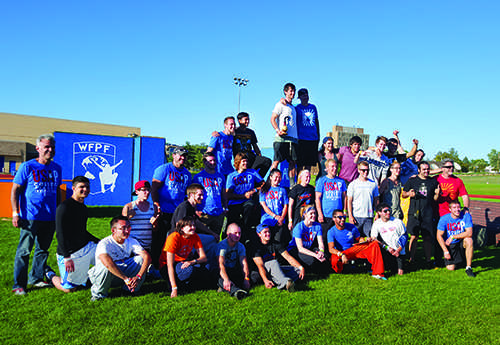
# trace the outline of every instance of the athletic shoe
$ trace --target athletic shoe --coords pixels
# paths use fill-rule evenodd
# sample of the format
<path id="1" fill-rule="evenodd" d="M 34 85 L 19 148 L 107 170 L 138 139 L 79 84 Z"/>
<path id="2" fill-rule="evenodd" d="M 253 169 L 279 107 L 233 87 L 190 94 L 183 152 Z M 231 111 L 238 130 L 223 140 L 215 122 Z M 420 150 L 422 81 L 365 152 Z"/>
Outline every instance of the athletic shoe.
<path id="1" fill-rule="evenodd" d="M 238 300 L 241 300 L 247 296 L 247 292 L 243 290 L 237 290 L 234 295 Z"/>
<path id="2" fill-rule="evenodd" d="M 471 267 L 467 267 L 465 271 L 467 275 L 468 276 L 472 278 L 475 278 L 476 276 L 472 270 L 472 268 Z"/>
<path id="3" fill-rule="evenodd" d="M 217 292 L 219 293 L 224 292 L 224 289 L 222 287 L 218 287 Z"/>
<path id="4" fill-rule="evenodd" d="M 94 296 L 91 297 L 91 302 L 99 301 L 100 300 L 104 299 L 104 297 Z"/>
<path id="5" fill-rule="evenodd" d="M 56 274 L 51 268 L 51 267 L 47 265 L 45 268 L 45 276 L 48 281 L 48 282 L 52 282 L 52 278 L 57 275 Z"/>
<path id="6" fill-rule="evenodd" d="M 164 278 L 162 276 L 159 271 L 152 265 L 150 265 L 147 272 L 147 276 L 149 276 L 153 278 L 154 279 L 160 280 Z"/>
<path id="7" fill-rule="evenodd" d="M 40 288 L 44 288 L 51 287 L 51 284 L 46 282 L 42 280 L 43 281 L 38 281 L 37 283 L 33 284 L 33 287 Z"/>
<path id="8" fill-rule="evenodd" d="M 372 275 L 373 278 L 380 280 L 386 281 L 387 279 L 387 278 L 381 275 Z"/>
<path id="9" fill-rule="evenodd" d="M 23 296 L 27 294 L 25 290 L 22 288 L 16 288 L 11 291 L 16 295 L 21 296 Z"/>
<path id="10" fill-rule="evenodd" d="M 295 285 L 293 281 L 294 280 L 289 279 L 286 284 L 286 290 L 289 292 L 295 292 Z"/>

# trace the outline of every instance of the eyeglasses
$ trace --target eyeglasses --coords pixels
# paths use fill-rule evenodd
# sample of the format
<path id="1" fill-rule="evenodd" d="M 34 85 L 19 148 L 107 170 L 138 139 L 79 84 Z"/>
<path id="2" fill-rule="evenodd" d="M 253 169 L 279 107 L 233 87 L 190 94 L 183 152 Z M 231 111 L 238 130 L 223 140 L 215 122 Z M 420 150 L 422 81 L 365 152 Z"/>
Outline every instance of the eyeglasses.
<path id="1" fill-rule="evenodd" d="M 387 208 L 387 209 L 380 210 L 382 211 L 380 212 L 386 213 L 390 213 L 391 211 L 391 210 Z"/>
<path id="2" fill-rule="evenodd" d="M 346 216 L 335 216 L 334 218 L 340 219 L 344 219 L 344 220 L 348 217 Z"/>
<path id="3" fill-rule="evenodd" d="M 452 165 L 448 166 L 442 166 L 442 168 L 450 169 L 454 169 L 454 166 Z"/>

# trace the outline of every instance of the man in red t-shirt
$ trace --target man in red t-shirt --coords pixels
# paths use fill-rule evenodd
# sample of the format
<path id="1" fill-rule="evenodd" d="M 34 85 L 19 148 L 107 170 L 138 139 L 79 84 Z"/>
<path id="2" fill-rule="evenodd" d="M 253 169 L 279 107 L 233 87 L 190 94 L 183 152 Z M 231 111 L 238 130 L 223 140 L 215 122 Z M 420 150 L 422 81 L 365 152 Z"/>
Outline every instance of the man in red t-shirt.
<path id="1" fill-rule="evenodd" d="M 441 217 L 450 212 L 448 203 L 453 200 L 457 200 L 459 196 L 462 197 L 464 207 L 463 210 L 467 212 L 469 211 L 469 197 L 463 181 L 459 178 L 453 175 L 454 163 L 452 159 L 444 159 L 442 167 L 442 174 L 435 179 L 439 182 L 441 192 L 437 201 L 439 206 L 439 216 Z"/>

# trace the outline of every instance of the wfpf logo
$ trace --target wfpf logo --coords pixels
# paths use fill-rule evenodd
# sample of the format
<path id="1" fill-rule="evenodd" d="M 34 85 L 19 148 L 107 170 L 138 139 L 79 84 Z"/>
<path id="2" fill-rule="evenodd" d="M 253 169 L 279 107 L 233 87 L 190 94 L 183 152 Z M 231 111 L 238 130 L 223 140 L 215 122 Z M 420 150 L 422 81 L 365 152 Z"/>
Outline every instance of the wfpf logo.
<path id="1" fill-rule="evenodd" d="M 89 141 L 77 142 L 73 143 L 73 176 L 82 175 L 90 179 L 91 195 L 102 194 L 109 192 L 113 193 L 115 189 L 117 180 L 119 176 L 117 169 L 123 161 L 116 162 L 116 146 L 108 143 Z"/>

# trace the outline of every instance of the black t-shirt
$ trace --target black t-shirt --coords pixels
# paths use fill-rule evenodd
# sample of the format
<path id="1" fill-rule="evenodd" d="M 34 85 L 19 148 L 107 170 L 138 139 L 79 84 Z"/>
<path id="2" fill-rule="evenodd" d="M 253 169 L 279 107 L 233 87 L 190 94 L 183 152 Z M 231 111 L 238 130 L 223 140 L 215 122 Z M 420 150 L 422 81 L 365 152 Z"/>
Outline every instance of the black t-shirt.
<path id="1" fill-rule="evenodd" d="M 309 205 L 315 205 L 315 188 L 309 184 L 304 187 L 303 185 L 297 184 L 290 190 L 289 197 L 294 200 L 293 211 L 293 225 L 295 226 L 297 222 L 301 220 L 300 211 L 301 207 Z"/>
<path id="2" fill-rule="evenodd" d="M 173 214 L 171 221 L 171 231 L 175 230 L 175 226 L 178 221 L 186 217 L 193 217 L 196 219 L 198 218 L 196 214 L 196 209 L 190 204 L 188 200 L 185 200 L 176 208 Z"/>
<path id="3" fill-rule="evenodd" d="M 277 242 L 272 240 L 267 244 L 263 244 L 260 239 L 251 243 L 249 250 L 252 258 L 261 257 L 264 262 L 270 261 L 277 258 L 277 254 L 283 253 L 286 249 L 281 244 Z"/>
<path id="4" fill-rule="evenodd" d="M 395 159 L 396 160 L 400 163 L 401 163 L 407 160 L 406 153 L 402 154 L 390 154 L 386 152 L 387 153 L 384 153 L 385 156 L 392 161 Z"/>
<path id="5" fill-rule="evenodd" d="M 246 153 L 248 155 L 255 155 L 252 149 L 253 145 L 257 143 L 257 138 L 254 131 L 248 128 L 243 129 L 239 126 L 235 131 L 233 142 L 233 156 L 236 156 L 237 153 L 242 152 Z"/>
<path id="6" fill-rule="evenodd" d="M 432 220 L 436 203 L 434 200 L 435 191 L 439 184 L 434 178 L 421 179 L 418 175 L 409 179 L 404 186 L 404 191 L 407 192 L 412 189 L 416 192 L 416 196 L 411 198 L 410 203 L 409 211 L 408 215 L 424 220 Z"/>
<path id="7" fill-rule="evenodd" d="M 96 243 L 100 240 L 88 232 L 87 229 L 88 209 L 84 204 L 77 201 L 72 198 L 67 199 L 58 206 L 56 210 L 56 237 L 58 242 L 57 253 L 65 257 L 69 257 L 73 253 L 81 249 L 91 241 Z"/>

